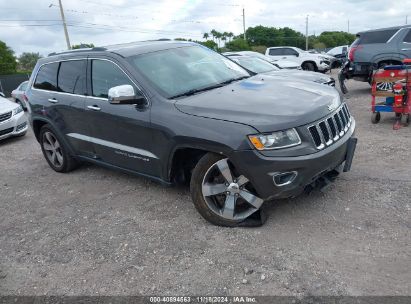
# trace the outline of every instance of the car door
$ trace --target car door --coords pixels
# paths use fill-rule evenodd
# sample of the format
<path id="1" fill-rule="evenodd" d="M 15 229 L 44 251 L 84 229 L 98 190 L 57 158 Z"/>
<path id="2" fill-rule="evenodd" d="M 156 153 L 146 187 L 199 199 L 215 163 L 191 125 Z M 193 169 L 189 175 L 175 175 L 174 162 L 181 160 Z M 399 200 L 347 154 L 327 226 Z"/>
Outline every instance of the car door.
<path id="1" fill-rule="evenodd" d="M 284 48 L 283 51 L 283 55 L 282 59 L 283 59 L 295 62 L 300 63 L 299 54 L 297 51 L 291 48 Z"/>
<path id="2" fill-rule="evenodd" d="M 404 32 L 403 37 L 399 37 L 399 43 L 398 47 L 399 49 L 399 53 L 403 55 L 403 57 L 407 58 L 411 58 L 411 29 L 405 29 Z"/>
<path id="3" fill-rule="evenodd" d="M 90 69 L 89 77 L 90 81 L 90 97 L 87 98 L 86 107 L 89 113 L 91 128 L 92 126 L 92 138 L 88 139 L 93 142 L 96 153 L 96 159 L 107 164 L 149 175 L 157 175 L 154 168 L 157 157 L 149 151 L 151 151 L 152 136 L 150 122 L 150 107 L 139 108 L 135 105 L 119 104 L 111 104 L 108 100 L 108 92 L 110 88 L 121 85 L 131 85 L 134 89 L 137 95 L 142 95 L 143 93 L 127 73 L 118 64 L 111 60 L 105 59 L 90 59 L 88 65 Z"/>
<path id="4" fill-rule="evenodd" d="M 52 102 L 54 106 L 58 128 L 66 135 L 68 140 L 78 156 L 79 155 L 88 157 L 94 155 L 94 147 L 90 142 L 79 140 L 76 136 L 77 134 L 90 135 L 91 131 L 85 107 L 87 88 L 86 82 L 87 74 L 87 59 L 72 59 L 59 62 L 57 78 L 57 91 Z"/>

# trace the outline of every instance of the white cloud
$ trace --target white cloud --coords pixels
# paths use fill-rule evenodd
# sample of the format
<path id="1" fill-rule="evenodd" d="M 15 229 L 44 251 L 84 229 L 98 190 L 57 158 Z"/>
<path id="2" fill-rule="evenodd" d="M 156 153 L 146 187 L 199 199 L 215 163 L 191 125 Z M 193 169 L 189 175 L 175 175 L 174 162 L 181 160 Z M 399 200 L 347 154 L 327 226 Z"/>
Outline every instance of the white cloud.
<path id="1" fill-rule="evenodd" d="M 354 33 L 362 30 L 405 24 L 405 16 L 409 11 L 411 20 L 411 0 L 405 0 L 318 0 L 314 1 L 292 0 L 281 2 L 269 0 L 242 1 L 228 0 L 223 2 L 216 0 L 161 0 L 155 1 L 121 0 L 108 0 L 103 2 L 98 0 L 63 0 L 71 42 L 72 44 L 85 43 L 93 43 L 97 45 L 103 45 L 149 39 L 185 37 L 186 38 L 201 39 L 203 33 L 215 29 L 219 31 L 231 31 L 239 35 L 242 31 L 242 6 L 246 11 L 246 27 L 259 25 L 279 27 L 287 26 L 305 33 L 305 16 L 309 14 L 309 34 L 317 34 L 327 30 L 347 30 L 348 18 L 350 22 L 350 31 Z M 58 0 L 16 0 L 7 3 L 3 0 L 0 4 L 0 9 L 3 13 L 0 19 L 0 39 L 8 44 L 18 54 L 24 51 L 46 53 L 66 49 L 65 40 L 58 7 L 54 6 L 49 8 L 50 3 L 58 5 Z M 53 23 L 53 26 L 32 27 L 28 25 L 44 25 Z M 3 20 L 26 20 L 24 21 L 5 21 Z M 48 22 L 35 20 L 53 20 Z"/>

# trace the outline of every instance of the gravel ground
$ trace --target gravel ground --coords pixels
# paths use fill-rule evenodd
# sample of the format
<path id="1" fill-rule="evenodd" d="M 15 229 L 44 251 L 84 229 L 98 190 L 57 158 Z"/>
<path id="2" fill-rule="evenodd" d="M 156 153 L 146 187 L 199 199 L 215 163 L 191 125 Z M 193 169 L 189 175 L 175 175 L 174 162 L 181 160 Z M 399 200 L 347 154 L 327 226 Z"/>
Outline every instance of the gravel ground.
<path id="1" fill-rule="evenodd" d="M 223 228 L 213 226 L 201 218 L 194 208 L 187 188 L 165 188 L 150 181 L 86 164 L 70 174 L 57 174 L 49 168 L 31 131 L 23 138 L 10 139 L 0 143 L 0 295 L 223 295 L 411 295 L 410 247 L 411 175 L 410 155 L 411 147 L 411 127 L 392 131 L 393 115 L 384 114 L 380 125 L 370 124 L 370 90 L 368 84 L 350 81 L 348 103 L 357 121 L 357 133 L 359 143 L 351 172 L 344 174 L 324 193 L 317 192 L 294 199 L 271 202 L 268 209 L 269 218 L 264 226 L 257 228 Z"/>

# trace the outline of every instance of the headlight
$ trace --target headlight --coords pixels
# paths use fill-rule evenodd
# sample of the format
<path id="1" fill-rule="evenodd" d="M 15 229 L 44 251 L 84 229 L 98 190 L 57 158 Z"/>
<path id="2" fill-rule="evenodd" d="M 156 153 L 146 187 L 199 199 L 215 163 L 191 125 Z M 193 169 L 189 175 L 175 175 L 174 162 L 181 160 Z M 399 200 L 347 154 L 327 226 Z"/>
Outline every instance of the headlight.
<path id="1" fill-rule="evenodd" d="M 270 134 L 264 134 L 248 135 L 249 139 L 253 145 L 257 150 L 265 150 L 278 149 L 295 146 L 301 144 L 301 140 L 296 130 L 294 129 L 290 129 L 282 131 L 274 132 Z"/>
<path id="2" fill-rule="evenodd" d="M 23 111 L 23 108 L 20 106 L 19 106 L 13 110 L 13 115 L 17 115 L 19 113 Z"/>

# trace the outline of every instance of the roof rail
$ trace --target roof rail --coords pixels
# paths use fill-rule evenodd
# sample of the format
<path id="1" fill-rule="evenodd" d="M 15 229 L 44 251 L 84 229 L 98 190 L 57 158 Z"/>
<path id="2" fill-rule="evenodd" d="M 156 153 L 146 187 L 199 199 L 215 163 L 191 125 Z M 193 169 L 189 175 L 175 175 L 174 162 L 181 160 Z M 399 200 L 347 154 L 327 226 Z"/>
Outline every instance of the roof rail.
<path id="1" fill-rule="evenodd" d="M 91 48 L 83 48 L 71 50 L 67 50 L 59 52 L 53 52 L 48 54 L 48 57 L 56 55 L 65 54 L 75 53 L 79 52 L 96 51 L 104 51 L 108 50 L 104 47 L 95 47 Z"/>

